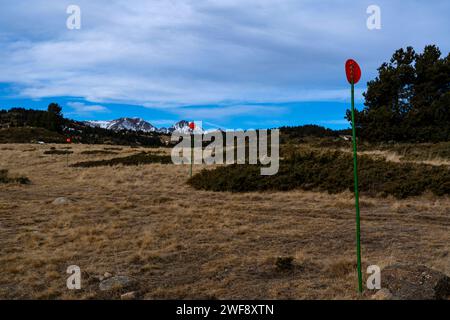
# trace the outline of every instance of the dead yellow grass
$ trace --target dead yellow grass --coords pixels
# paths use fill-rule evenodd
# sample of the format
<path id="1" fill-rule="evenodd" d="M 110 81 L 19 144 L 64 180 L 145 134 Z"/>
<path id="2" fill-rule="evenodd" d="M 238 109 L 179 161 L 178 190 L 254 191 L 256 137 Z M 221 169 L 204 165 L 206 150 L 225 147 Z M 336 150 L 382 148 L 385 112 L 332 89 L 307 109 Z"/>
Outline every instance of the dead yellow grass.
<path id="1" fill-rule="evenodd" d="M 298 299 L 356 299 L 356 273 L 354 269 L 354 201 L 351 193 L 335 195 L 300 191 L 238 194 L 197 191 L 187 186 L 188 167 L 157 164 L 127 167 L 66 168 L 66 156 L 42 155 L 49 145 L 0 145 L 0 167 L 30 178 L 31 185 L 0 185 L 0 298 L 76 299 L 97 298 L 119 298 L 119 293 L 99 293 L 97 277 L 107 272 L 130 276 L 137 280 L 137 289 L 141 298 Z M 396 262 L 424 264 L 450 274 L 450 199 L 427 196 L 405 200 L 361 198 L 363 265 L 377 264 L 382 267 Z M 66 288 L 66 268 L 73 264 L 80 266 L 83 274 L 81 291 L 71 291 Z M 71 145 L 73 153 L 68 162 L 110 158 L 118 155 L 80 155 L 81 150 L 98 150 L 101 146 Z M 294 257 L 292 271 L 278 271 L 274 263 L 277 257 Z M 66 205 L 52 205 L 56 197 L 66 197 L 72 201 Z M 119 153 L 126 155 L 140 150 L 124 147 Z"/>
<path id="2" fill-rule="evenodd" d="M 400 155 L 400 154 L 394 151 L 378 150 L 373 150 L 371 151 L 359 151 L 358 153 L 361 155 L 366 155 L 374 158 L 378 158 L 382 159 L 386 161 L 398 163 L 402 162 L 405 163 L 418 163 L 431 165 L 436 166 L 450 166 L 450 162 L 448 159 L 444 159 L 436 157 L 430 157 L 426 160 L 407 160 L 403 159 L 404 155 Z M 352 152 L 351 150 L 342 148 L 341 147 L 340 151 L 345 152 Z"/>

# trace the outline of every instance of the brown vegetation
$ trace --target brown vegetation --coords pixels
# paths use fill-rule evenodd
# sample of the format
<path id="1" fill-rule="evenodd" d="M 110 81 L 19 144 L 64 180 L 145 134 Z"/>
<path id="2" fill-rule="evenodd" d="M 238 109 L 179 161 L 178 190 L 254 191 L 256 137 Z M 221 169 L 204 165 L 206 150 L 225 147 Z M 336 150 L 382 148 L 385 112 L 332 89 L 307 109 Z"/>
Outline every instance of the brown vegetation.
<path id="1" fill-rule="evenodd" d="M 126 275 L 136 280 L 134 287 L 140 298 L 177 298 L 352 299 L 357 299 L 356 286 L 354 231 L 354 201 L 351 192 L 334 194 L 297 190 L 282 192 L 219 193 L 195 190 L 187 184 L 189 167 L 155 163 L 130 166 L 119 165 L 84 168 L 66 167 L 66 158 L 41 155 L 49 146 L 12 144 L 0 147 L 0 167 L 9 170 L 12 175 L 26 175 L 33 183 L 29 185 L 0 184 L 0 298 L 76 299 L 97 298 L 120 298 L 121 291 L 99 292 L 99 277 L 106 272 L 116 275 Z M 363 268 L 374 263 L 382 267 L 396 263 L 423 264 L 450 275 L 450 198 L 427 194 L 402 200 L 363 196 L 361 200 Z M 74 291 L 66 289 L 66 268 L 74 263 L 82 269 L 82 290 Z M 104 160 L 108 155 L 85 155 L 80 153 L 100 146 L 74 145 L 68 162 Z M 144 151 L 125 147 L 119 151 L 122 157 Z M 72 200 L 64 205 L 51 204 L 59 196 Z M 194 172 L 198 173 L 203 166 L 194 166 Z"/>
<path id="2" fill-rule="evenodd" d="M 6 184 L 7 183 L 13 183 L 26 184 L 30 183 L 30 180 L 26 177 L 21 176 L 15 177 L 11 177 L 6 169 L 0 169 L 0 183 Z"/>

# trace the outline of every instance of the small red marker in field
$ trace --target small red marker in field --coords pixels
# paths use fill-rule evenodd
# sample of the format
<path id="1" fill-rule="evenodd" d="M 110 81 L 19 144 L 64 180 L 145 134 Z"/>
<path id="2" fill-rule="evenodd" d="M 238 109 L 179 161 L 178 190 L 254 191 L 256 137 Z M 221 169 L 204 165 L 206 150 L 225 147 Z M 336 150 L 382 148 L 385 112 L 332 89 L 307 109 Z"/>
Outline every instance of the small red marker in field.
<path id="1" fill-rule="evenodd" d="M 69 152 L 67 152 L 66 157 L 66 165 L 68 168 L 69 156 Z M 67 139 L 66 137 L 66 142 L 70 144 L 71 143 L 71 139 L 69 136 Z"/>
<path id="2" fill-rule="evenodd" d="M 191 131 L 191 154 L 190 173 L 190 177 L 192 177 L 192 173 L 193 169 L 192 170 L 194 158 L 194 144 L 193 139 L 194 137 L 193 132 L 195 128 L 195 124 L 194 122 L 190 122 L 189 125 L 189 127 Z"/>

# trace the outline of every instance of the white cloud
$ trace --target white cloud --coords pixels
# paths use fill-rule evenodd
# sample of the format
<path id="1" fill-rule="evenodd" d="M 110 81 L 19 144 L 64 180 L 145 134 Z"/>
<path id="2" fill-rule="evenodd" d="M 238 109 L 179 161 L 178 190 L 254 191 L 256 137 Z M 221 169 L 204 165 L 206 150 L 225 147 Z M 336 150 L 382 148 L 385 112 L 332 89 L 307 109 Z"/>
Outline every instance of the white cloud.
<path id="1" fill-rule="evenodd" d="M 99 105 L 86 105 L 85 103 L 79 102 L 68 102 L 67 105 L 75 111 L 68 113 L 69 114 L 82 115 L 86 115 L 94 113 L 102 113 L 109 112 L 109 111 L 106 107 Z"/>
<path id="2" fill-rule="evenodd" d="M 149 120 L 150 123 L 155 126 L 160 127 L 169 127 L 176 123 L 178 121 L 171 119 L 173 120 L 165 119 L 159 119 L 157 120 Z"/>
<path id="3" fill-rule="evenodd" d="M 381 62 L 386 61 L 395 49 L 407 45 L 415 45 L 420 51 L 426 43 L 437 43 L 445 53 L 450 47 L 450 41 L 445 30 L 450 29 L 447 14 L 450 8 L 449 1 L 436 0 L 431 4 L 420 1 L 378 1 L 383 17 L 382 31 L 369 32 L 366 27 L 366 9 L 370 2 L 338 1 L 286 0 L 280 1 L 262 0 L 158 1 L 128 0 L 98 1 L 76 0 L 82 11 L 82 29 L 70 31 L 65 26 L 67 1 L 36 0 L 31 3 L 25 0 L 3 3 L 0 15 L 0 81 L 14 84 L 20 90 L 16 93 L 23 97 L 37 98 L 61 96 L 81 97 L 96 103 L 117 102 L 155 107 L 171 108 L 182 105 L 251 102 L 257 103 L 294 101 L 341 100 L 348 98 L 348 90 L 343 71 L 344 60 L 352 56 L 361 62 L 364 76 L 356 95 L 360 100 L 364 82 L 372 78 Z"/>
<path id="4" fill-rule="evenodd" d="M 336 125 L 348 125 L 349 123 L 349 121 L 344 119 L 337 119 L 335 120 L 328 120 L 320 121 L 321 124 Z"/>
<path id="5" fill-rule="evenodd" d="M 207 107 L 192 107 L 174 108 L 170 110 L 180 116 L 180 118 L 191 119 L 203 119 L 218 120 L 231 118 L 237 116 L 247 115 L 255 117 L 268 114 L 277 115 L 281 114 L 286 112 L 286 108 L 279 106 L 253 105 L 233 105 L 229 106 Z"/>

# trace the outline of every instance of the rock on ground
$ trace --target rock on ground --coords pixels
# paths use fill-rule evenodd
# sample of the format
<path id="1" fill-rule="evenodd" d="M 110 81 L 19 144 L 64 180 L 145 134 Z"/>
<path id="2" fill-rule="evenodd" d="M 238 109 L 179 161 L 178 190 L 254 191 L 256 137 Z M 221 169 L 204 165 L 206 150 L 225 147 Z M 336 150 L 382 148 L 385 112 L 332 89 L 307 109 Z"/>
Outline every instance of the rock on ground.
<path id="1" fill-rule="evenodd" d="M 112 290 L 123 289 L 129 287 L 134 284 L 134 281 L 130 278 L 126 276 L 114 276 L 100 282 L 99 287 L 100 291 L 107 291 Z"/>
<path id="2" fill-rule="evenodd" d="M 381 273 L 382 281 L 381 285 L 392 293 L 394 299 L 405 300 L 440 300 L 450 298 L 450 278 L 446 275 L 438 271 L 429 268 L 425 266 L 403 265 L 393 265 L 385 268 Z"/>
<path id="3" fill-rule="evenodd" d="M 65 205 L 71 203 L 71 200 L 67 199 L 69 198 L 62 197 L 58 197 L 60 198 L 56 198 L 52 203 L 54 205 Z"/>
<path id="4" fill-rule="evenodd" d="M 374 294 L 371 298 L 371 299 L 376 300 L 392 300 L 393 298 L 393 296 L 391 292 L 387 289 L 383 288 Z"/>
<path id="5" fill-rule="evenodd" d="M 121 295 L 121 300 L 132 300 L 136 299 L 136 292 L 134 291 L 130 292 L 129 292 Z"/>

